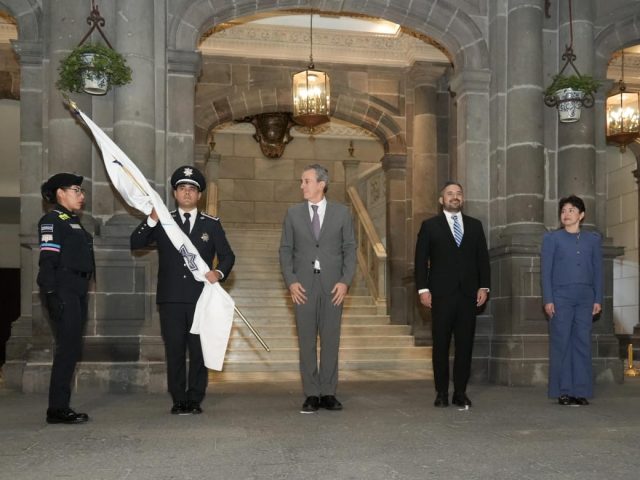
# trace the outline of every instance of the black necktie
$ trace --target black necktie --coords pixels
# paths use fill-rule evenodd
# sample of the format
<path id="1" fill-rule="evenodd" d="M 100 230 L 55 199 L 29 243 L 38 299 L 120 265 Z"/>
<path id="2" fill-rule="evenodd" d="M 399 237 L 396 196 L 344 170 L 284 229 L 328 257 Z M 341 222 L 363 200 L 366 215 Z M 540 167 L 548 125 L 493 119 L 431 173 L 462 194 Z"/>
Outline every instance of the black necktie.
<path id="1" fill-rule="evenodd" d="M 190 232 L 190 221 L 189 221 L 191 214 L 189 213 L 184 213 L 184 221 L 181 226 L 184 233 L 188 236 Z"/>

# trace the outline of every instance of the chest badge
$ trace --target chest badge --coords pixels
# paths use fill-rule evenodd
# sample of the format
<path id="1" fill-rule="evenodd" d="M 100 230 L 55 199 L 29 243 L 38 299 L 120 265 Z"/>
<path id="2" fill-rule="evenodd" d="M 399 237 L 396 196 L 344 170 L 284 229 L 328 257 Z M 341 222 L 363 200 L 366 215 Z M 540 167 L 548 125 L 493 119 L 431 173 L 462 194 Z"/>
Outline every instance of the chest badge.
<path id="1" fill-rule="evenodd" d="M 208 232 L 207 234 L 206 232 L 201 235 L 201 239 L 203 242 L 207 242 L 209 241 L 209 237 Z"/>

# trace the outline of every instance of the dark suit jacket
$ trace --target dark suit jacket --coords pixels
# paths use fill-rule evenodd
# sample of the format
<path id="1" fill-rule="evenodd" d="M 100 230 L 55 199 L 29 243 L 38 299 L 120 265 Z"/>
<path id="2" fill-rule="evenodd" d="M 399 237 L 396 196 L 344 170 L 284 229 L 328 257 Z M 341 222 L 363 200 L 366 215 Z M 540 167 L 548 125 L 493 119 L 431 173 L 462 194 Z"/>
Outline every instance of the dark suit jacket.
<path id="1" fill-rule="evenodd" d="M 279 252 L 281 268 L 287 287 L 296 282 L 300 282 L 305 289 L 311 289 L 314 277 L 314 262 L 316 258 L 320 261 L 322 271 L 320 278 L 324 292 L 329 293 L 339 281 L 349 286 L 355 273 L 356 263 L 356 245 L 351 214 L 347 206 L 328 200 L 319 238 L 317 241 L 313 234 L 307 200 L 289 208 L 284 220 Z"/>
<path id="2" fill-rule="evenodd" d="M 459 289 L 463 294 L 475 298 L 479 288 L 490 288 L 490 271 L 489 258 L 486 241 L 481 222 L 475 218 L 463 215 L 464 235 L 460 247 L 456 245 L 453 235 L 443 212 L 424 221 L 419 232 L 416 246 L 415 259 L 415 276 L 417 289 L 429 289 L 433 296 L 439 296 L 452 294 Z"/>
<path id="3" fill-rule="evenodd" d="M 132 234 L 130 238 L 131 250 L 139 249 L 155 243 L 158 249 L 159 263 L 156 303 L 196 303 L 204 286 L 202 282 L 196 281 L 186 265 L 182 256 L 176 249 L 167 236 L 165 231 L 159 223 L 154 227 L 149 227 L 146 218 Z M 218 256 L 218 265 L 216 269 L 222 271 L 225 280 L 231 271 L 235 260 L 235 256 L 228 242 L 224 231 L 219 220 L 202 212 L 198 212 L 195 217 L 194 225 L 189 235 L 191 241 L 198 251 L 206 264 L 212 267 L 214 258 Z M 171 213 L 179 226 L 181 222 L 178 211 L 172 211 Z"/>

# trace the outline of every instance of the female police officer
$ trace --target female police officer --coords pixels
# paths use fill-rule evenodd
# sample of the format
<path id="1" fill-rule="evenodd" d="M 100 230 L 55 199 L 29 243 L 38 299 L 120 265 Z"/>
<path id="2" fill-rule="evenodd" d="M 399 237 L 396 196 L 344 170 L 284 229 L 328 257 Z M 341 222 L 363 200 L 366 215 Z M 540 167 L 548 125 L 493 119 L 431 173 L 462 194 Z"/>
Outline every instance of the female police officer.
<path id="1" fill-rule="evenodd" d="M 88 284 L 94 270 L 93 240 L 90 234 L 84 230 L 76 213 L 82 209 L 84 202 L 84 191 L 81 186 L 84 177 L 69 173 L 58 173 L 47 180 L 41 187 L 42 196 L 46 201 L 55 205 L 53 209 L 42 217 L 38 226 L 40 245 L 39 272 L 37 280 L 45 299 L 56 343 L 49 389 L 49 406 L 46 419 L 48 423 L 64 423 L 69 424 L 82 423 L 88 421 L 88 415 L 84 413 L 76 413 L 69 406 L 72 376 L 81 353 L 83 332 L 87 317 L 87 300 Z"/>

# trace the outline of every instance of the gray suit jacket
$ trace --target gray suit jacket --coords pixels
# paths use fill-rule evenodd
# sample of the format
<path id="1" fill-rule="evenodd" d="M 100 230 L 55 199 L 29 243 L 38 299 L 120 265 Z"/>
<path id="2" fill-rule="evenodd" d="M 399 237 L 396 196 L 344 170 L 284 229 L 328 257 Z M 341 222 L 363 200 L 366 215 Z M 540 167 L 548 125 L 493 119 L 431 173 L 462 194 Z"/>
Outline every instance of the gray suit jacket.
<path id="1" fill-rule="evenodd" d="M 314 278 L 314 260 L 319 259 L 321 267 L 320 278 L 324 292 L 328 295 L 338 281 L 350 285 L 355 274 L 356 258 L 356 245 L 351 214 L 347 206 L 328 200 L 319 238 L 317 242 L 313 234 L 308 205 L 306 201 L 289 208 L 284 220 L 279 252 L 281 268 L 287 287 L 299 281 L 306 290 L 311 288 Z"/>

